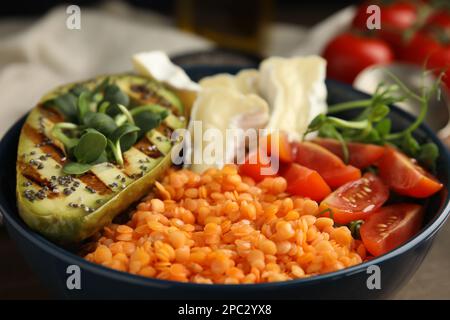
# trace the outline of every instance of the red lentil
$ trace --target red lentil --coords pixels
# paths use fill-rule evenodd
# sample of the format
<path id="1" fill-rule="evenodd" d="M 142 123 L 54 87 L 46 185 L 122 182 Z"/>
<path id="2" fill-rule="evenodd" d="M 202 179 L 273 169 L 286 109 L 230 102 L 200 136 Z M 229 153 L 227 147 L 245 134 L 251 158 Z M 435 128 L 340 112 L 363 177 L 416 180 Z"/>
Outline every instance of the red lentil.
<path id="1" fill-rule="evenodd" d="M 366 251 L 361 241 L 353 239 L 347 227 L 335 227 L 332 219 L 318 216 L 318 205 L 315 201 L 286 194 L 287 181 L 281 177 L 269 177 L 257 184 L 250 177 L 240 177 L 236 165 L 227 165 L 222 170 L 210 169 L 200 175 L 188 170 L 170 170 L 160 182 L 155 183 L 155 193 L 147 197 L 139 204 L 130 221 L 122 225 L 112 224 L 106 227 L 93 252 L 86 255 L 87 260 L 113 268 L 147 277 L 209 284 L 218 283 L 230 284 L 281 281 L 335 271 L 362 262 L 366 257 Z"/>

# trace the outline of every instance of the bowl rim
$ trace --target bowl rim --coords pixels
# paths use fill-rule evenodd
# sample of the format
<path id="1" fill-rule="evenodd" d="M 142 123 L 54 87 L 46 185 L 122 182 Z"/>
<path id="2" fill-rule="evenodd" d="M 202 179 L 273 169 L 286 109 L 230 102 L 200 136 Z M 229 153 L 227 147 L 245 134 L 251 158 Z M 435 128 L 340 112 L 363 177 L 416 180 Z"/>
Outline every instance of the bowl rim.
<path id="1" fill-rule="evenodd" d="M 412 250 L 424 241 L 437 233 L 450 215 L 450 196 L 447 188 L 444 192 L 445 201 L 441 204 L 437 215 L 417 234 L 402 245 L 385 254 L 368 261 L 336 271 L 304 278 L 283 281 L 252 284 L 205 284 L 150 278 L 116 270 L 91 262 L 56 244 L 45 238 L 25 225 L 18 215 L 8 212 L 4 205 L 3 201 L 0 201 L 0 209 L 8 226 L 13 228 L 29 241 L 43 250 L 63 261 L 76 265 L 87 271 L 119 281 L 123 281 L 145 287 L 156 287 L 164 288 L 176 286 L 180 289 L 187 288 L 192 289 L 196 288 L 201 289 L 207 288 L 215 290 L 228 289 L 244 290 L 278 288 L 276 287 L 311 285 L 323 281 L 349 276 L 363 271 L 372 265 L 379 265 L 384 262 Z M 450 167 L 450 155 L 449 151 L 426 124 L 422 123 L 420 129 L 438 146 L 442 158 L 447 160 L 446 164 Z M 327 79 L 326 82 L 336 86 L 340 86 L 346 90 L 350 90 L 360 95 L 371 96 L 360 91 L 347 84 Z M 414 117 L 407 112 L 393 105 L 393 110 L 406 120 L 413 121 Z M 15 128 L 23 120 L 23 116 L 11 126 L 0 141 L 1 146 L 7 136 L 12 136 Z M 196 66 L 192 69 L 199 69 L 203 66 Z M 0 200 L 5 196 L 1 193 Z M 450 184 L 449 178 L 447 184 Z"/>

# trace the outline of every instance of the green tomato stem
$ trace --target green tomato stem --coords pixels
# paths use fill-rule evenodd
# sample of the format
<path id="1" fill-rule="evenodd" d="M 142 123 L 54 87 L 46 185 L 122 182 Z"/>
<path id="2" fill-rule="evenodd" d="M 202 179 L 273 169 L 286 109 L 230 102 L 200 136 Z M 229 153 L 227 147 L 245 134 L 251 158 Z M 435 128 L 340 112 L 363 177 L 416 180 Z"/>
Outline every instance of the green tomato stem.
<path id="1" fill-rule="evenodd" d="M 328 120 L 336 126 L 343 128 L 350 129 L 357 129 L 362 130 L 366 129 L 369 124 L 369 120 L 353 121 L 349 121 L 334 117 L 329 117 Z"/>
<path id="2" fill-rule="evenodd" d="M 327 114 L 332 114 L 354 109 L 362 108 L 370 106 L 372 103 L 372 99 L 366 99 L 364 100 L 360 100 L 348 102 L 340 103 L 329 107 L 327 111 Z"/>
<path id="3" fill-rule="evenodd" d="M 411 133 L 417 129 L 424 120 L 428 111 L 428 103 L 425 99 L 421 99 L 421 107 L 420 112 L 413 124 L 411 124 L 408 128 L 401 132 L 390 134 L 385 137 L 386 140 L 395 140 L 399 139 L 403 137 L 407 134 Z"/>

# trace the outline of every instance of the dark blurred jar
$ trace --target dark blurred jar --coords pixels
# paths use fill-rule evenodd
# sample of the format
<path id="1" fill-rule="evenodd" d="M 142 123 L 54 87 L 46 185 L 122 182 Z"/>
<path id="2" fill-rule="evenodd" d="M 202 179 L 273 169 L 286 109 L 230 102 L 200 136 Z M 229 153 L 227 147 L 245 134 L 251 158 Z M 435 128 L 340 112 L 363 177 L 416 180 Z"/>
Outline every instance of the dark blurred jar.
<path id="1" fill-rule="evenodd" d="M 272 5 L 272 0 L 177 0 L 176 4 L 177 24 L 183 30 L 198 34 L 211 40 L 223 47 L 255 53 L 260 53 L 265 43 L 266 30 L 271 19 Z"/>

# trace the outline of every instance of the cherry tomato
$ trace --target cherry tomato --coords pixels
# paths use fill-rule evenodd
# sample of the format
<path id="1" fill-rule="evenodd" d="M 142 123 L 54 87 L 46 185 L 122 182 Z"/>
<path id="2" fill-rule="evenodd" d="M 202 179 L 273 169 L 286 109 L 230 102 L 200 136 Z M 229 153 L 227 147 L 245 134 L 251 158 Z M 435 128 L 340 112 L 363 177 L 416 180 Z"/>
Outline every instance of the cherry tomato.
<path id="1" fill-rule="evenodd" d="M 431 57 L 431 55 L 440 50 L 440 46 L 438 42 L 431 34 L 423 32 L 416 32 L 410 40 L 402 44 L 402 45 L 398 50 L 398 55 L 401 60 L 415 64 L 423 66 L 426 61 Z"/>
<path id="2" fill-rule="evenodd" d="M 330 187 L 335 188 L 350 181 L 358 179 L 361 175 L 359 169 L 350 166 L 346 166 L 340 158 L 331 152 L 319 145 L 311 142 L 296 142 L 292 144 L 294 156 L 294 162 L 314 170 L 318 172 L 324 179 Z"/>
<path id="3" fill-rule="evenodd" d="M 287 181 L 287 187 L 286 191 L 291 194 L 298 195 L 303 197 L 307 197 L 311 199 L 316 201 L 320 201 L 324 199 L 327 195 L 331 193 L 331 189 L 319 174 L 315 171 L 300 165 L 293 163 L 288 166 L 284 171 L 282 175 Z"/>
<path id="4" fill-rule="evenodd" d="M 406 203 L 401 203 L 388 206 L 382 208 L 376 212 L 372 213 L 360 227 L 360 235 L 365 247 L 372 255 L 377 256 L 384 254 L 403 244 L 413 237 L 419 230 L 421 226 L 423 217 L 423 211 L 421 205 Z"/>
<path id="5" fill-rule="evenodd" d="M 379 169 L 379 175 L 390 188 L 399 194 L 419 198 L 426 198 L 432 195 L 442 189 L 443 185 L 427 172 L 404 154 L 393 148 L 387 147 L 384 155 L 380 160 L 378 165 Z"/>
<path id="6" fill-rule="evenodd" d="M 347 145 L 349 153 L 349 164 L 353 166 L 358 168 L 363 169 L 372 165 L 383 156 L 384 152 L 384 147 L 372 144 L 359 143 L 353 142 L 348 142 Z M 322 138 L 318 138 L 313 140 L 313 142 L 318 144 L 330 151 L 342 159 L 344 158 L 342 147 L 341 143 L 335 139 Z"/>
<path id="7" fill-rule="evenodd" d="M 431 27 L 425 27 L 423 30 L 416 32 L 410 40 L 402 43 L 398 50 L 398 55 L 401 60 L 422 66 L 435 71 L 435 75 L 439 75 L 442 71 L 445 71 L 443 80 L 449 90 L 450 88 L 450 27 L 445 31 Z"/>
<path id="8" fill-rule="evenodd" d="M 265 178 L 271 176 L 275 176 L 278 172 L 277 168 L 272 168 L 272 161 L 279 160 L 274 157 L 269 157 L 263 161 L 263 158 L 261 157 L 261 153 L 257 151 L 254 151 L 248 155 L 244 163 L 239 166 L 239 173 L 245 176 L 251 177 L 253 179 L 257 182 L 261 181 Z"/>
<path id="9" fill-rule="evenodd" d="M 347 183 L 361 178 L 361 170 L 351 165 L 348 165 L 341 169 L 332 170 L 323 172 L 322 176 L 327 183 L 331 188 L 335 189 Z"/>
<path id="10" fill-rule="evenodd" d="M 351 84 L 357 75 L 364 69 L 369 66 L 376 64 L 385 64 L 393 61 L 394 55 L 391 49 L 383 40 L 357 35 L 350 33 L 343 33 L 332 40 L 326 47 L 323 53 L 323 57 L 327 60 L 327 76 L 333 79 L 343 81 Z"/>
<path id="11" fill-rule="evenodd" d="M 362 31 L 367 31 L 367 20 L 371 14 L 366 12 L 369 5 L 380 5 L 382 29 L 388 29 L 394 31 L 403 31 L 412 27 L 415 23 L 417 21 L 418 9 L 416 5 L 407 1 L 399 1 L 387 4 L 376 3 L 378 1 L 369 1 L 359 6 L 356 14 L 352 22 L 352 26 Z"/>
<path id="12" fill-rule="evenodd" d="M 359 6 L 359 7 L 352 23 L 353 27 L 364 32 L 367 32 L 367 21 L 371 14 L 366 12 L 369 5 L 378 5 L 380 8 L 381 29 L 372 31 L 388 43 L 391 47 L 396 48 L 401 42 L 403 40 L 404 32 L 411 28 L 416 23 L 418 16 L 418 12 L 420 9 L 417 4 L 407 1 L 384 2 L 382 1 L 369 1 Z"/>
<path id="13" fill-rule="evenodd" d="M 293 161 L 293 157 L 292 150 L 287 134 L 283 132 L 275 132 L 277 133 L 272 133 L 267 136 L 267 150 L 268 150 L 267 154 L 271 155 L 272 150 L 275 150 L 276 154 L 275 154 L 279 159 L 281 161 L 289 163 Z"/>
<path id="14" fill-rule="evenodd" d="M 428 28 L 437 27 L 443 29 L 450 29 L 450 11 L 446 10 L 438 10 L 429 16 L 427 20 L 426 27 Z"/>
<path id="15" fill-rule="evenodd" d="M 389 190 L 384 184 L 381 179 L 371 173 L 366 173 L 361 179 L 345 184 L 336 190 L 321 202 L 319 209 L 324 215 L 332 217 L 336 223 L 345 224 L 355 220 L 364 220 L 373 212 L 380 208 L 387 200 L 389 196 Z M 325 212 L 327 209 L 331 210 L 331 214 Z"/>

